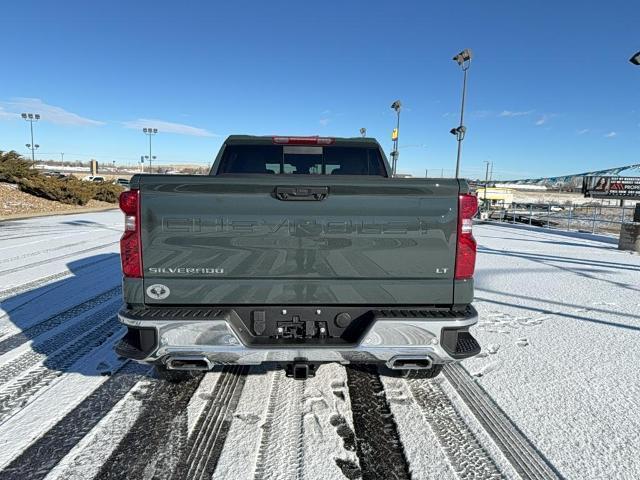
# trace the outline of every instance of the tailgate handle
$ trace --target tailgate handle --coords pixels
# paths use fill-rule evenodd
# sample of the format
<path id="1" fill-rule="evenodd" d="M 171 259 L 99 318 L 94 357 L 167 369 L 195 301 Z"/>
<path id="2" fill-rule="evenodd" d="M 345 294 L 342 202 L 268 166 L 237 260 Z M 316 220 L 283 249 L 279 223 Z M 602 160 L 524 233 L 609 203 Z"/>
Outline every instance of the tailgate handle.
<path id="1" fill-rule="evenodd" d="M 290 187 L 288 186 L 277 186 L 275 189 L 275 194 L 276 198 L 282 201 L 322 201 L 329 195 L 329 187 L 299 186 Z"/>

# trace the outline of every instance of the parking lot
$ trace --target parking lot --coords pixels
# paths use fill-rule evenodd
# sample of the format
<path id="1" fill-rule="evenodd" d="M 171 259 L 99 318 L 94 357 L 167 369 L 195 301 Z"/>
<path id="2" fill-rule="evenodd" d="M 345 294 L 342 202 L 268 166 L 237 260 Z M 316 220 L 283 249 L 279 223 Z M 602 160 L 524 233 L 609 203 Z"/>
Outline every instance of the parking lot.
<path id="1" fill-rule="evenodd" d="M 302 382 L 288 379 L 278 370 L 250 367 L 221 367 L 186 384 L 174 385 L 155 379 L 150 368 L 116 357 L 111 348 L 123 331 L 114 316 L 121 302 L 118 242 L 122 227 L 121 213 L 113 211 L 5 222 L 0 225 L 0 273 L 3 277 L 0 308 L 0 478 L 239 478 L 447 478 L 637 478 L 640 474 L 637 404 L 640 388 L 636 370 L 639 360 L 640 256 L 618 250 L 611 240 L 519 226 L 477 225 L 475 233 L 479 246 L 475 304 L 481 316 L 475 333 L 484 349 L 479 356 L 447 369 L 435 380 L 411 379 L 333 364 L 322 366 L 316 377 Z"/>

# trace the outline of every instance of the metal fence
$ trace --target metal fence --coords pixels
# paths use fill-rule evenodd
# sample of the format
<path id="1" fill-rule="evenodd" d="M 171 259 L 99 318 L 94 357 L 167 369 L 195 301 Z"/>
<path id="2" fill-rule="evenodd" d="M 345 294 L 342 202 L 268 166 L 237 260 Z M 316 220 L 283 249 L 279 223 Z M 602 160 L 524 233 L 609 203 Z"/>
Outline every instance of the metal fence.
<path id="1" fill-rule="evenodd" d="M 597 204 L 555 204 L 551 203 L 541 204 L 530 204 L 514 203 L 502 208 L 490 208 L 486 213 L 482 209 L 483 217 L 487 215 L 487 220 L 502 222 L 526 224 L 536 226 L 592 233 L 600 233 L 619 234 L 622 223 L 631 222 L 633 218 L 635 206 L 616 206 Z"/>

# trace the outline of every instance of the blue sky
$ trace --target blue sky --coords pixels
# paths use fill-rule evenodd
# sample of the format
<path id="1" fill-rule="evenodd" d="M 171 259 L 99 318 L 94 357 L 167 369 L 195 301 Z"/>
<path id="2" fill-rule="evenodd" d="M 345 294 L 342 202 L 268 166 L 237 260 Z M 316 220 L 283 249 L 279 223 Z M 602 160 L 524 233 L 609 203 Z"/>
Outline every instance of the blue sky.
<path id="1" fill-rule="evenodd" d="M 633 2 L 515 2 L 511 1 L 405 2 L 160 2 L 36 2 L 25 0 L 3 4 L 3 40 L 0 44 L 3 71 L 0 83 L 0 150 L 25 150 L 29 126 L 15 114 L 24 111 L 39 112 L 44 119 L 36 126 L 36 142 L 45 157 L 87 160 L 135 162 L 148 148 L 141 126 L 155 126 L 161 131 L 153 140 L 158 162 L 208 163 L 226 136 L 233 133 L 356 136 L 361 126 L 391 151 L 390 133 L 396 122 L 390 104 L 397 98 L 402 100 L 399 171 L 415 174 L 453 172 L 457 144 L 448 130 L 457 125 L 462 75 L 451 57 L 465 47 L 475 52 L 470 72 L 462 173 L 472 177 L 483 176 L 485 160 L 492 160 L 497 178 L 557 175 L 640 162 L 640 69 L 627 61 L 640 47 L 640 11 Z"/>

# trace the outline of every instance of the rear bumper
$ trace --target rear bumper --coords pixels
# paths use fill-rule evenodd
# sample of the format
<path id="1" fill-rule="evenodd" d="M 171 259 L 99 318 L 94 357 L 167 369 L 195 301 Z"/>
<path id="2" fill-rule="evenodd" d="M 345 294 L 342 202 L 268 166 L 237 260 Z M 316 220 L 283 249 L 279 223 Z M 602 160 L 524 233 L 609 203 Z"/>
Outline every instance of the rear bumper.
<path id="1" fill-rule="evenodd" d="M 435 364 L 449 363 L 476 355 L 481 348 L 469 332 L 469 328 L 477 322 L 478 318 L 476 310 L 469 306 L 464 312 L 444 315 L 440 312 L 415 314 L 416 310 L 387 310 L 375 313 L 367 330 L 362 332 L 361 340 L 351 344 L 319 343 L 307 344 L 303 341 L 292 345 L 276 341 L 272 344 L 252 345 L 242 341 L 246 338 L 238 329 L 238 324 L 233 318 L 236 314 L 233 309 L 219 309 L 205 319 L 201 315 L 189 318 L 189 315 L 143 315 L 123 308 L 118 315 L 120 321 L 128 327 L 128 333 L 116 348 L 119 355 L 143 362 L 163 364 L 175 357 L 193 357 L 204 358 L 209 365 L 228 364 L 255 365 L 266 363 L 286 363 L 303 360 L 310 362 L 369 363 L 389 363 L 396 357 L 418 358 L 427 357 Z"/>

